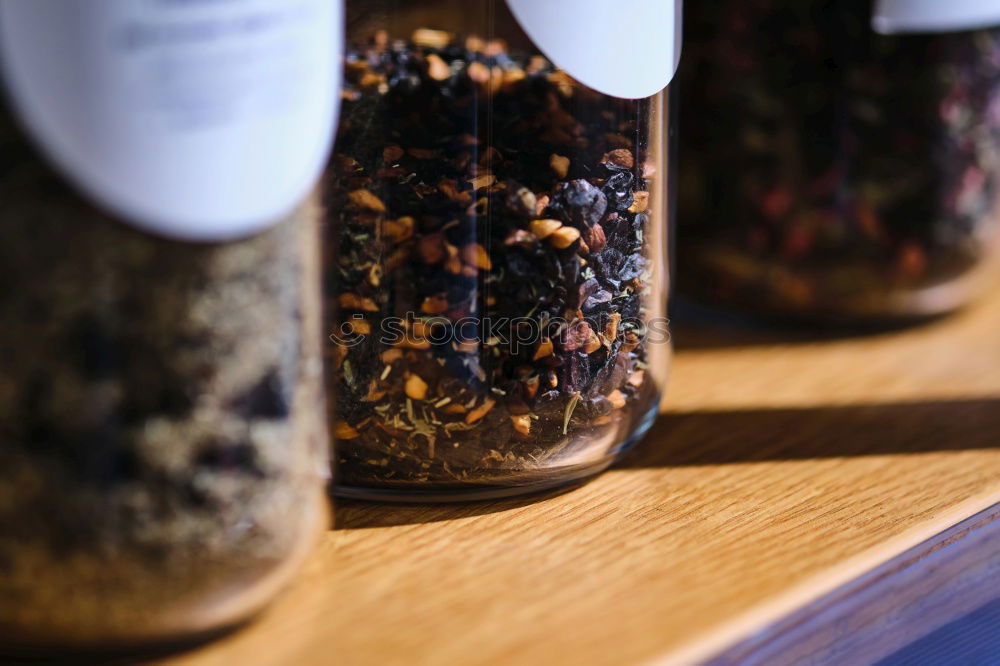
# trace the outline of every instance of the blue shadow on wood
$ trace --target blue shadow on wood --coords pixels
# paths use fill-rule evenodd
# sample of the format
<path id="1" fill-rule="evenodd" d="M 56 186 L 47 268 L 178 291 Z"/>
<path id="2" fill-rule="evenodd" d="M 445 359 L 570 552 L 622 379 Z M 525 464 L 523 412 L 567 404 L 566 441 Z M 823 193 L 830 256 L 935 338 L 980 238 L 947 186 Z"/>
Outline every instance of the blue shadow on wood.
<path id="1" fill-rule="evenodd" d="M 967 615 L 948 624 L 877 662 L 877 666 L 991 666 L 1000 664 L 1000 598 L 987 604 Z"/>

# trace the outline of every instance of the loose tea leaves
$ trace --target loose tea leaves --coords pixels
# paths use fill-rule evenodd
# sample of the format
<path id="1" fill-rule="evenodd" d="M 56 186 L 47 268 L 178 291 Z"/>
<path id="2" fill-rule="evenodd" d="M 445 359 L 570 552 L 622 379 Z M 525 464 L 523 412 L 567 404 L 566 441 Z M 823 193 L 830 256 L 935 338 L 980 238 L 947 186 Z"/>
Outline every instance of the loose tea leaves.
<path id="1" fill-rule="evenodd" d="M 321 466 L 325 459 L 317 260 L 313 260 L 318 207 L 304 206 L 269 230 L 243 240 L 219 244 L 190 244 L 153 237 L 107 216 L 79 194 L 50 167 L 0 103 L 0 321 L 0 599 L 0 640 L 54 645 L 174 637 L 190 623 L 194 632 L 205 630 L 205 603 L 213 618 L 240 617 L 264 601 L 255 585 L 292 573 L 287 564 L 309 544 L 324 518 Z"/>
<path id="2" fill-rule="evenodd" d="M 682 74 L 689 83 L 683 106 L 683 173 L 680 264 L 682 289 L 745 308 L 823 316 L 851 313 L 862 316 L 905 314 L 906 295 L 960 282 L 997 250 L 1000 190 L 1000 30 L 933 35 L 880 36 L 870 29 L 871 3 L 866 0 L 836 3 L 740 0 L 700 8 L 695 2 L 687 7 L 688 44 Z M 926 308 L 942 300 L 938 297 L 921 302 Z"/>
<path id="3" fill-rule="evenodd" d="M 329 284 L 334 341 L 331 351 L 340 483 L 350 486 L 414 487 L 544 482 L 566 468 L 607 462 L 638 412 L 648 411 L 658 387 L 644 380 L 644 318 L 653 268 L 645 239 L 654 176 L 646 168 L 650 102 L 611 99 L 580 86 L 541 57 L 509 54 L 499 42 L 445 40 L 436 31 L 418 31 L 410 43 L 381 36 L 349 53 L 342 122 L 330 175 Z"/>

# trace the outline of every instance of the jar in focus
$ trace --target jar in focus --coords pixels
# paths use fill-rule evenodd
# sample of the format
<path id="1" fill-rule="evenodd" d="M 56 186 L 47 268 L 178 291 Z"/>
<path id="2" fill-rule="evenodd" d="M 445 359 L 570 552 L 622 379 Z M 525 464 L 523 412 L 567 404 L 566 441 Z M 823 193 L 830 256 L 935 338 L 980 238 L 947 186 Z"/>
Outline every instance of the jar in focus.
<path id="1" fill-rule="evenodd" d="M 0 108 L 0 518 L 0 650 L 9 651 L 112 649 L 191 639 L 229 628 L 256 613 L 289 581 L 329 521 L 325 487 L 328 443 L 324 417 L 317 195 L 311 194 L 328 153 L 336 109 L 335 62 L 341 18 L 326 0 L 294 0 L 271 12 L 261 1 L 208 9 L 119 0 L 80 1 L 0 2 L 0 61 L 7 92 Z M 266 114 L 253 94 L 272 94 L 277 80 L 253 58 L 291 38 L 303 47 L 280 62 L 290 106 L 269 103 Z M 199 25 L 236 26 L 266 15 L 282 19 L 255 33 L 198 30 Z M 240 95 L 233 83 L 255 80 L 260 89 Z"/>
<path id="2" fill-rule="evenodd" d="M 342 121 L 328 178 L 329 209 L 327 273 L 330 316 L 329 389 L 337 398 L 334 412 L 338 494 L 357 498 L 403 500 L 463 500 L 519 494 L 573 483 L 602 471 L 652 424 L 667 377 L 671 350 L 666 329 L 669 153 L 668 83 L 675 65 L 672 3 L 638 3 L 657 39 L 622 32 L 623 52 L 609 56 L 610 83 L 562 51 L 563 41 L 605 39 L 637 16 L 604 12 L 589 0 L 566 17 L 553 42 L 551 18 L 534 2 L 496 0 L 416 2 L 348 2 L 348 49 Z M 546 54 L 561 56 L 569 69 L 559 68 Z M 648 59 L 634 57 L 635 48 L 651 48 Z M 574 76 L 604 88 L 600 93 Z"/>
<path id="3" fill-rule="evenodd" d="M 711 5 L 689 4 L 685 18 L 688 47 L 682 75 L 685 86 L 679 238 L 684 249 L 678 259 L 680 292 L 702 300 L 760 314 L 854 324 L 900 321 L 945 313 L 970 302 L 998 279 L 998 194 L 1000 190 L 1000 28 L 931 33 L 926 19 L 917 34 L 879 34 L 872 29 L 873 3 L 868 0 L 832 3 L 773 0 L 736 0 Z M 925 12 L 951 13 L 947 3 L 931 9 Z"/>

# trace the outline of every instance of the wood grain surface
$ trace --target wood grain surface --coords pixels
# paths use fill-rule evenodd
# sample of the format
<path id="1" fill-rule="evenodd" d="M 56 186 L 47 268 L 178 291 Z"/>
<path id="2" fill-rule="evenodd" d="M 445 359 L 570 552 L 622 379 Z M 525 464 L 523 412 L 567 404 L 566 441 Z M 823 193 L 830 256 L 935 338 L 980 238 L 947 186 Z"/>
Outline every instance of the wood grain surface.
<path id="1" fill-rule="evenodd" d="M 333 528 L 297 583 L 266 615 L 246 629 L 169 662 L 194 666 L 242 664 L 508 664 L 690 663 L 716 657 L 809 608 L 908 551 L 1000 501 L 1000 297 L 959 315 L 906 331 L 817 340 L 804 333 L 722 328 L 716 322 L 681 320 L 674 331 L 678 347 L 665 415 L 642 444 L 610 472 L 581 488 L 535 498 L 458 506 L 405 506 L 340 503 Z"/>
<path id="2" fill-rule="evenodd" d="M 992 631 L 980 630 L 970 618 L 985 609 L 1000 608 L 1000 505 L 993 506 L 922 543 L 738 643 L 712 659 L 709 666 L 774 666 L 782 664 L 877 664 L 881 666 L 899 666 L 995 663 L 1000 654 L 1000 623 L 993 621 Z"/>

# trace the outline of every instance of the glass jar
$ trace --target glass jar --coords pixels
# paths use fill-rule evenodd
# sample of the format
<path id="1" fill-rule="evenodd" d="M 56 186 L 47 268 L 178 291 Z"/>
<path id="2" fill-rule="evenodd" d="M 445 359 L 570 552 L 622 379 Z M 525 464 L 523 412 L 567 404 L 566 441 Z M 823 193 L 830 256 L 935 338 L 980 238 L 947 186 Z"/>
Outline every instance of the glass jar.
<path id="1" fill-rule="evenodd" d="M 400 500 L 458 500 L 513 495 L 567 484 L 601 472 L 650 426 L 666 381 L 671 350 L 666 330 L 669 149 L 668 82 L 675 65 L 672 3 L 638 2 L 629 16 L 608 13 L 589 0 L 555 23 L 542 3 L 496 0 L 360 1 L 347 4 L 348 51 L 341 126 L 328 179 L 331 215 L 327 233 L 330 318 L 330 391 L 338 397 L 334 416 L 339 494 L 352 497 Z M 568 39 L 580 44 L 618 34 L 619 22 L 632 25 L 648 14 L 646 26 L 658 39 L 628 33 L 620 50 L 606 58 L 612 72 L 595 72 L 560 50 Z M 567 68 L 556 66 L 546 53 L 562 58 Z M 561 25 L 556 43 L 545 32 Z M 643 60 L 633 51 L 653 47 Z"/>
<path id="2" fill-rule="evenodd" d="M 832 3 L 815 0 L 730 0 L 721 3 L 688 5 L 686 19 L 688 48 L 682 74 L 686 91 L 682 112 L 684 172 L 681 177 L 678 277 L 680 292 L 711 302 L 769 315 L 857 323 L 903 320 L 945 313 L 965 304 L 996 282 L 1000 242 L 997 218 L 1000 189 L 1000 29 L 914 34 L 879 34 L 872 29 L 872 2 L 863 0 Z M 922 11 L 950 13 L 952 3 L 922 4 Z M 927 30 L 934 22 L 921 21 L 916 27 Z"/>
<path id="3" fill-rule="evenodd" d="M 328 0 L 294 0 L 272 10 L 262 1 L 214 7 L 114 0 L 4 2 L 0 2 L 0 65 L 7 91 L 0 105 L 0 492 L 0 650 L 105 649 L 200 636 L 240 623 L 261 608 L 290 578 L 329 521 L 325 490 L 328 444 L 324 417 L 318 196 L 311 194 L 329 152 L 338 90 L 335 65 L 341 18 Z M 254 58 L 279 56 L 281 80 Z M 278 87 L 291 104 L 257 104 Z M 298 52 L 274 51 L 286 40 L 296 40 Z M 248 79 L 261 87 L 239 94 Z M 235 27 L 255 22 L 252 36 Z"/>

